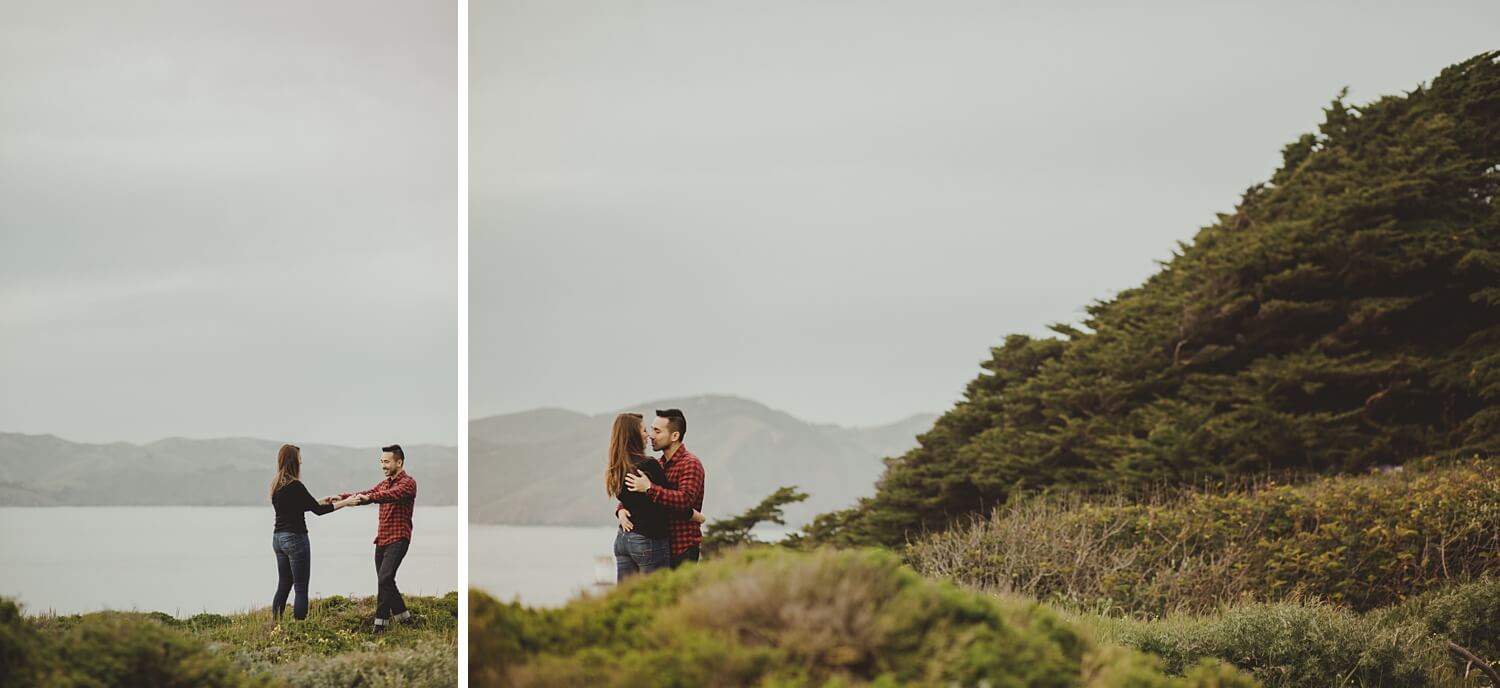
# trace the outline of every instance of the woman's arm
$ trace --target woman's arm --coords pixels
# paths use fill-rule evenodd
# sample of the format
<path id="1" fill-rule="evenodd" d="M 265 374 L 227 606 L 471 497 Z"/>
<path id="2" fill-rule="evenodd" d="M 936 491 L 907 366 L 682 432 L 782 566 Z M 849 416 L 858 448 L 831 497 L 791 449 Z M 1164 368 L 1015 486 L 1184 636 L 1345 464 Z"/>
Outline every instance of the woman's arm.
<path id="1" fill-rule="evenodd" d="M 320 516 L 334 511 L 337 507 L 331 504 L 322 503 L 315 499 L 303 483 L 299 479 L 296 483 L 297 498 L 301 504 L 303 510 L 308 511 Z"/>

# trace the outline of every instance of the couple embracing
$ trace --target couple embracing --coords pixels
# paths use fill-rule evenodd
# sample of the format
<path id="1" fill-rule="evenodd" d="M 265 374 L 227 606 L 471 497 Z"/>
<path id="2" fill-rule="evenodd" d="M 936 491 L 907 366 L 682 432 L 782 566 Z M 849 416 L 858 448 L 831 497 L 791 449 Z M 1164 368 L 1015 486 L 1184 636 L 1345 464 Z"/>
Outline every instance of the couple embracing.
<path id="1" fill-rule="evenodd" d="M 301 448 L 287 443 L 278 450 L 276 475 L 271 484 L 271 501 L 275 511 L 273 547 L 278 567 L 278 584 L 272 603 L 272 615 L 279 621 L 284 612 L 288 596 L 295 587 L 294 620 L 304 620 L 307 615 L 311 565 L 310 544 L 305 516 L 308 511 L 320 516 L 342 508 L 374 503 L 380 504 L 375 549 L 378 595 L 373 631 L 377 634 L 385 632 L 391 619 L 405 621 L 411 618 L 395 581 L 397 571 L 407 552 L 412 534 L 412 520 L 417 486 L 415 480 L 404 470 L 404 451 L 398 444 L 382 447 L 380 466 L 385 477 L 372 488 L 356 493 L 344 493 L 315 500 L 300 479 L 302 461 Z"/>
<path id="2" fill-rule="evenodd" d="M 702 539 L 704 471 L 701 461 L 682 444 L 688 425 L 681 410 L 675 409 L 658 410 L 648 432 L 639 413 L 618 414 L 614 422 L 604 478 L 607 494 L 618 499 L 616 514 L 619 525 L 614 546 L 618 579 L 663 568 L 676 568 L 684 562 L 699 560 Z M 647 445 L 662 453 L 659 459 L 647 454 Z"/>

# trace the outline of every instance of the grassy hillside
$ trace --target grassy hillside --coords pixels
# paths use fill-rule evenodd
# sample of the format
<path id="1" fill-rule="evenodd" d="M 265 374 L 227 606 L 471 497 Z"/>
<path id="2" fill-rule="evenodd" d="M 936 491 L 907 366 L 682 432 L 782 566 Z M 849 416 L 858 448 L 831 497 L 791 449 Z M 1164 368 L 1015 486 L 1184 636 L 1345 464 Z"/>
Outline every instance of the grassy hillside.
<path id="1" fill-rule="evenodd" d="M 257 686 L 316 687 L 390 686 L 451 687 L 457 683 L 457 592 L 441 597 L 406 597 L 415 619 L 379 637 L 369 634 L 375 599 L 334 597 L 313 599 L 307 621 L 274 624 L 267 609 L 236 615 L 200 614 L 181 621 L 163 613 L 102 612 L 67 616 L 23 617 L 14 603 L 0 599 L 0 684 L 9 688 L 67 685 L 85 686 L 220 687 Z"/>
<path id="2" fill-rule="evenodd" d="M 1320 127 L 1284 148 L 1282 167 L 1245 193 L 1239 207 L 1199 233 L 1143 284 L 1090 307 L 1081 326 L 1056 325 L 1057 338 L 1010 337 L 995 350 L 960 402 L 920 438 L 920 446 L 892 461 L 875 494 L 852 509 L 822 515 L 808 532 L 821 542 L 899 545 L 916 532 L 945 529 L 954 519 L 986 511 L 1015 494 L 1054 486 L 1093 487 L 1199 481 L 1280 469 L 1335 472 L 1402 462 L 1406 457 L 1492 455 L 1500 445 L 1500 203 L 1500 53 L 1486 53 L 1444 70 L 1432 83 L 1358 107 L 1334 100 Z"/>
<path id="3" fill-rule="evenodd" d="M 924 575 L 950 579 L 968 587 L 1007 592 L 1138 616 L 1158 616 L 1172 612 L 1206 612 L 1228 604 L 1311 596 L 1360 611 L 1388 606 L 1452 582 L 1500 574 L 1500 464 L 1489 459 L 1451 464 L 1411 464 L 1399 473 L 1317 479 L 1295 485 L 1261 484 L 1248 491 L 1200 490 L 1166 492 L 1139 502 L 1120 497 L 1045 497 L 1009 503 L 985 519 L 919 540 L 906 549 L 907 559 Z"/>

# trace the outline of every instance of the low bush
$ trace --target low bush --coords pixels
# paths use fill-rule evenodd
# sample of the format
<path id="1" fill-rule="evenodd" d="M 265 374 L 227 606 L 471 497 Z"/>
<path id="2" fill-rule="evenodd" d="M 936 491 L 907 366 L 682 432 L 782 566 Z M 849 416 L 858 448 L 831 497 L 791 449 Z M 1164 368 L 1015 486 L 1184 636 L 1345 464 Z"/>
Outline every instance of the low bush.
<path id="1" fill-rule="evenodd" d="M 820 550 L 808 553 L 760 548 L 730 552 L 711 562 L 634 578 L 604 597 L 579 599 L 561 609 L 536 609 L 498 602 L 479 591 L 471 591 L 470 681 L 483 686 L 646 685 L 679 686 L 852 686 L 859 685 L 1124 686 L 1249 686 L 1255 684 L 1232 669 L 1211 661 L 1185 668 L 1182 677 L 1163 674 L 1156 659 L 1125 647 L 1100 645 L 1087 634 L 1036 603 L 995 599 L 922 578 L 888 552 Z"/>
<path id="2" fill-rule="evenodd" d="M 1048 601 L 1149 618 L 1172 613 L 1208 612 L 1224 605 L 1314 597 L 1357 610 L 1385 607 L 1446 584 L 1500 572 L 1500 461 L 1477 460 L 1445 465 L 1417 461 L 1397 473 L 1319 479 L 1296 485 L 1263 484 L 1243 491 L 1194 491 L 1159 496 L 1145 501 L 1074 496 L 1040 496 L 996 509 L 991 517 L 908 545 L 905 558 L 920 572 L 975 588 L 1015 593 Z"/>
<path id="3" fill-rule="evenodd" d="M 1500 670 L 1500 579 L 1487 578 L 1482 580 L 1435 590 L 1413 598 L 1398 606 L 1371 612 L 1372 618 L 1380 624 L 1391 626 L 1415 622 L 1437 638 L 1455 643 L 1489 664 L 1493 669 Z"/>
<path id="4" fill-rule="evenodd" d="M 56 656 L 55 648 L 37 629 L 22 616 L 19 607 L 11 600 L 0 598 L 0 686 L 19 688 L 55 685 L 62 682 L 64 672 Z"/>
<path id="5" fill-rule="evenodd" d="M 439 598 L 407 597 L 414 619 L 377 638 L 368 633 L 374 609 L 374 598 L 313 600 L 309 620 L 273 622 L 267 609 L 236 615 L 200 614 L 183 620 L 157 612 L 100 612 L 80 615 L 24 617 L 14 603 L 0 598 L 0 686 L 26 688 L 33 686 L 227 686 L 453 686 L 457 681 L 457 592 Z"/>
<path id="6" fill-rule="evenodd" d="M 117 686 L 150 686 L 164 688 L 225 687 L 272 685 L 269 680 L 239 672 L 229 659 L 210 650 L 204 642 L 141 614 L 116 612 L 103 612 L 88 615 L 54 640 L 61 663 L 84 685 Z"/>
<path id="7" fill-rule="evenodd" d="M 1390 687 L 1425 686 L 1429 687 L 1481 685 L 1462 681 L 1443 642 L 1417 623 L 1388 624 L 1324 602 L 1257 604 L 1233 608 L 1216 615 L 1200 617 L 1173 617 L 1152 621 L 1098 617 L 1081 621 L 1100 630 L 1099 640 L 1125 645 L 1163 658 L 1168 673 L 1179 672 L 1205 659 L 1218 659 L 1247 671 L 1268 688 L 1319 688 L 1339 686 Z"/>

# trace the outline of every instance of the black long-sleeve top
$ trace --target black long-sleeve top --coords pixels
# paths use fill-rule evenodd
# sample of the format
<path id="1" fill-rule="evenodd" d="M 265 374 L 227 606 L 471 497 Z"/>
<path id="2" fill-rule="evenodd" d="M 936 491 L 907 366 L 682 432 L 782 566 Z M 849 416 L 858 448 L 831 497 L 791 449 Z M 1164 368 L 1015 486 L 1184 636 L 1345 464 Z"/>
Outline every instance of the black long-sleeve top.
<path id="1" fill-rule="evenodd" d="M 668 538 L 668 518 L 674 514 L 679 518 L 687 518 L 691 516 L 691 510 L 684 514 L 653 501 L 647 493 L 634 492 L 626 488 L 618 497 L 621 504 L 629 512 L 634 531 L 651 538 Z M 666 485 L 667 481 L 664 469 L 656 459 L 648 456 L 631 456 L 631 472 L 641 471 L 649 478 L 653 485 Z"/>
<path id="2" fill-rule="evenodd" d="M 272 503 L 275 510 L 275 523 L 274 532 L 308 533 L 304 513 L 310 511 L 317 515 L 328 514 L 336 509 L 332 504 L 320 504 L 311 494 L 300 480 L 292 480 L 277 490 L 272 496 Z"/>

